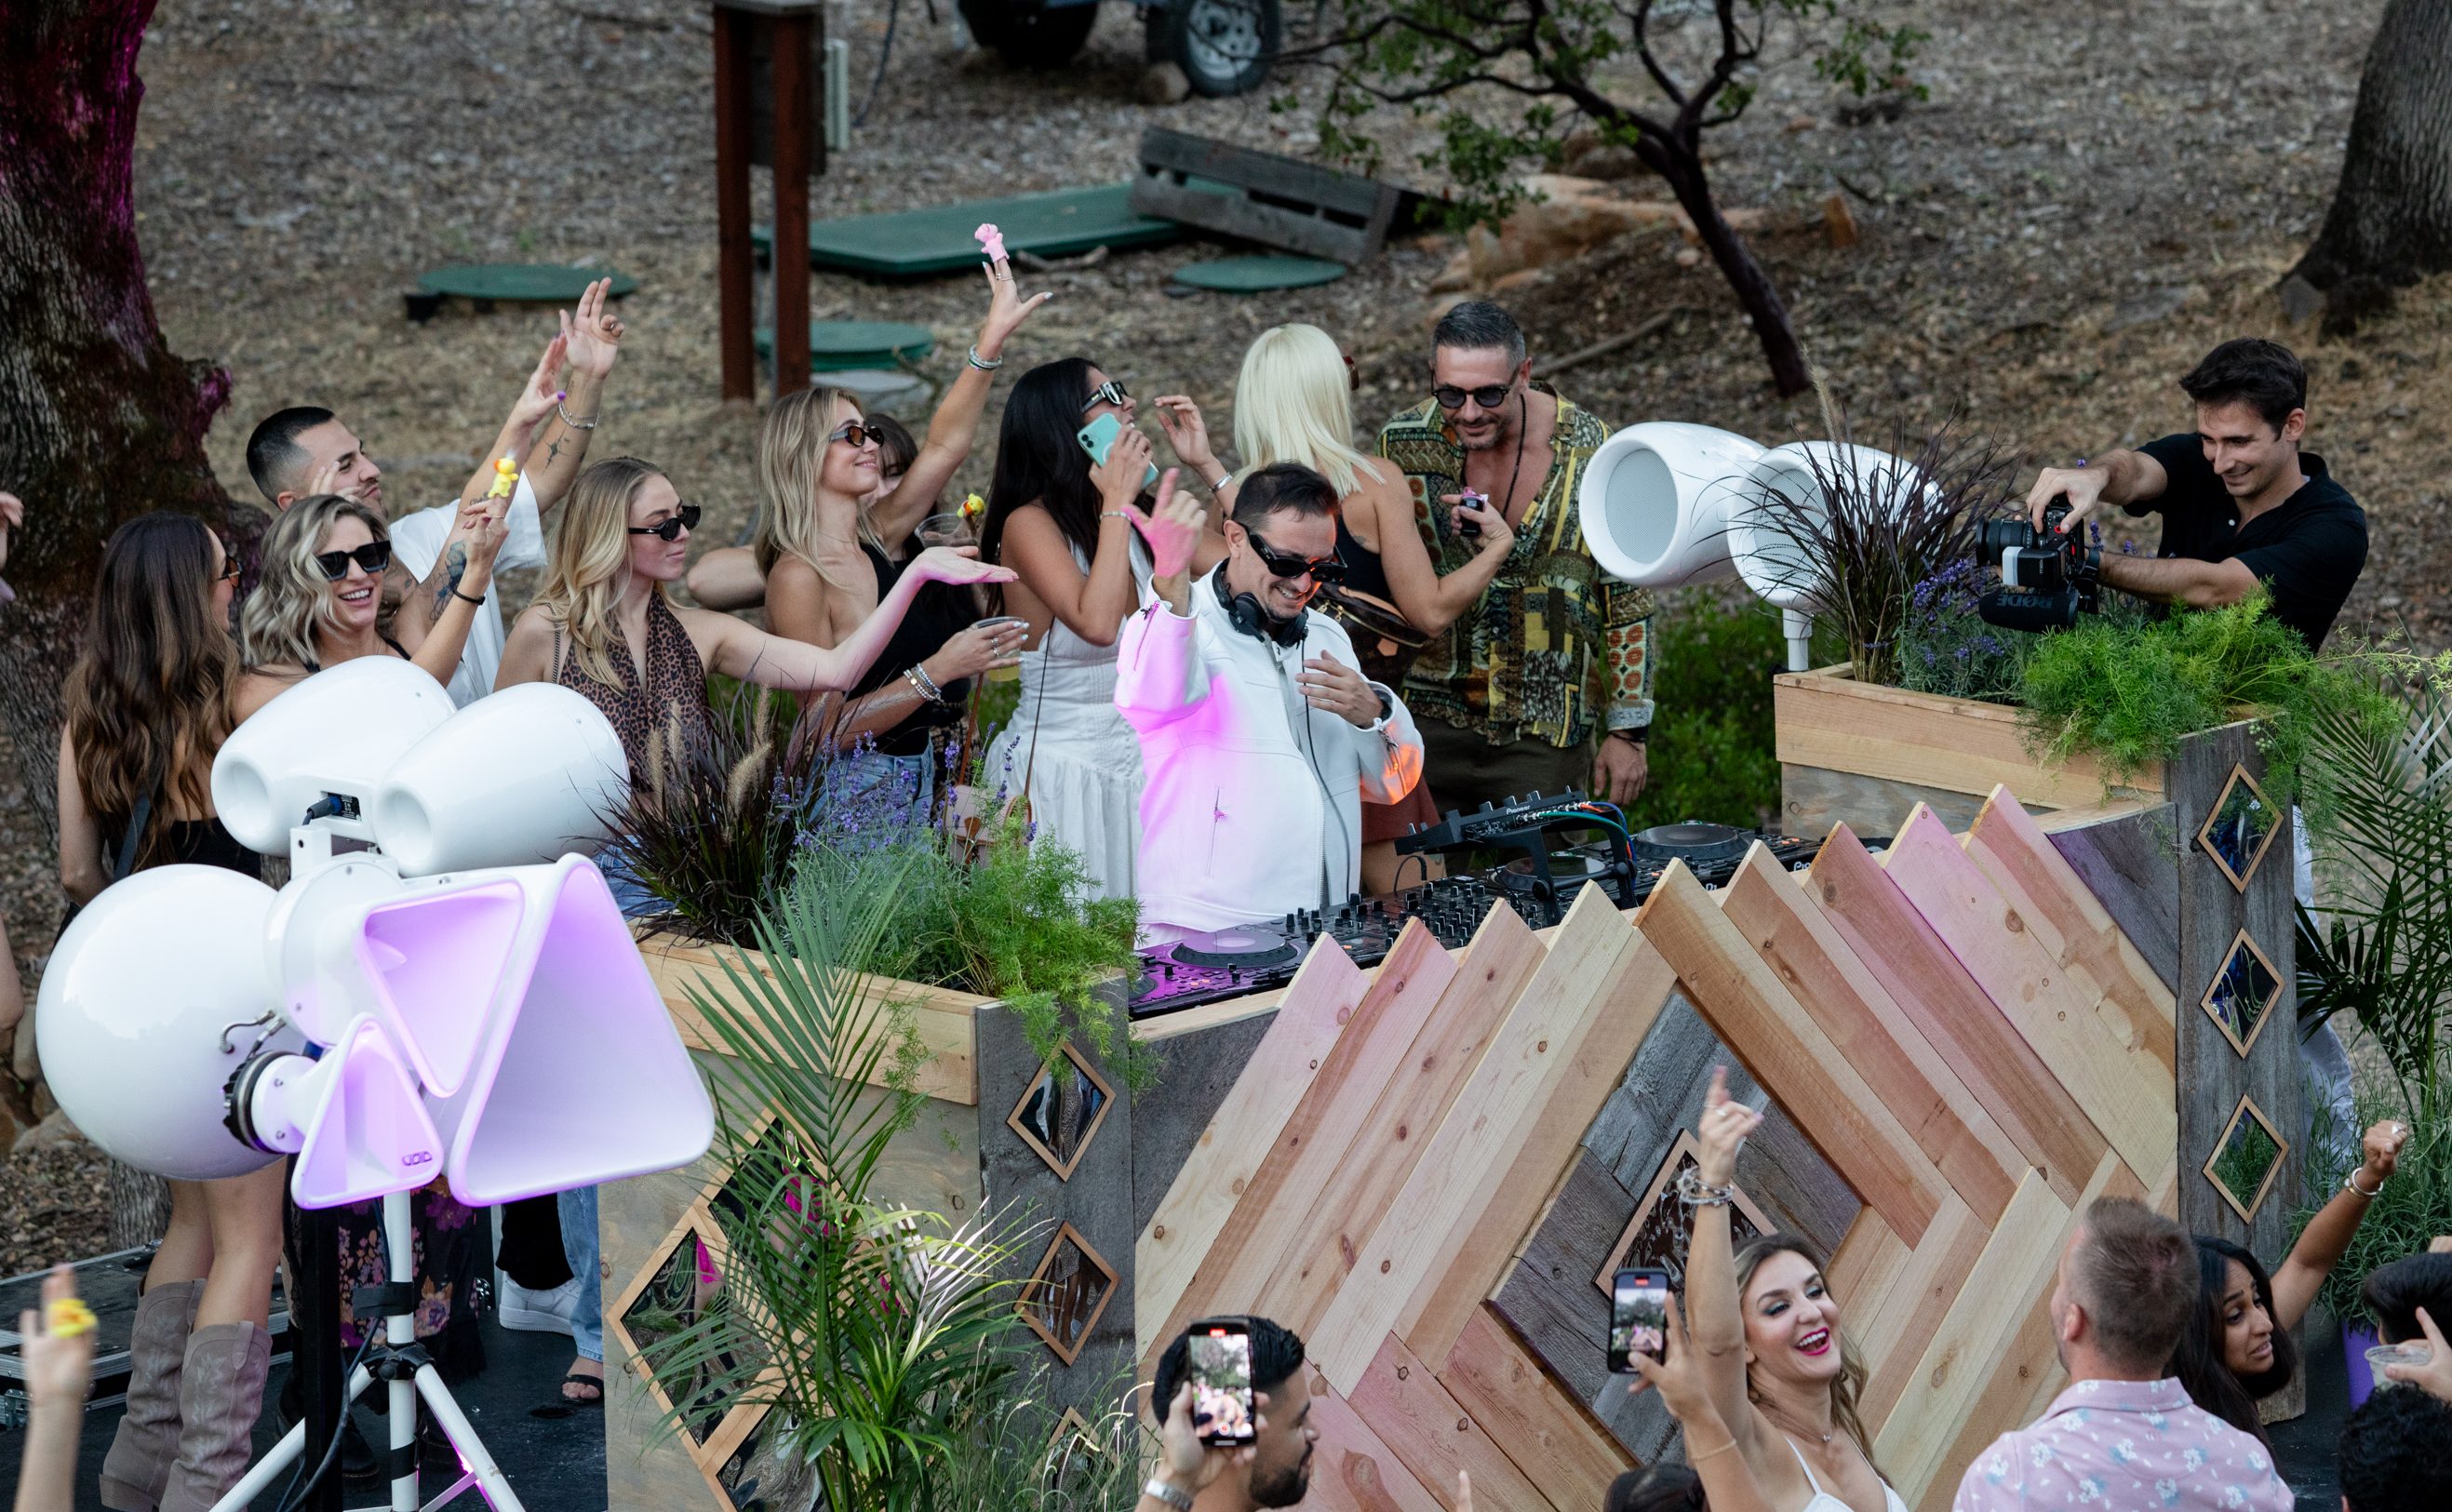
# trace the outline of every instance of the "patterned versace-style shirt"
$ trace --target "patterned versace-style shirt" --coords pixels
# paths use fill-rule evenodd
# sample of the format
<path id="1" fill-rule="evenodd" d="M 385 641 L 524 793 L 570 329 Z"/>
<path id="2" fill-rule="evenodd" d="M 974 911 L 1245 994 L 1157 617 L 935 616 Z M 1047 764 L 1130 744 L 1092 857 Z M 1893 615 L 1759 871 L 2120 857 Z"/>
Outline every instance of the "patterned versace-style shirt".
<path id="1" fill-rule="evenodd" d="M 1472 610 L 1423 648 L 1406 678 L 1403 695 L 1414 714 L 1481 732 L 1494 745 L 1534 738 L 1564 749 L 1589 742 L 1596 729 L 1649 730 L 1652 716 L 1650 630 L 1655 604 L 1650 592 L 1605 578 L 1585 546 L 1576 501 L 1584 468 L 1609 433 L 1598 418 L 1559 397 L 1548 467 L 1538 494 L 1518 522 L 1509 559 Z M 1453 573 L 1474 555 L 1474 542 L 1455 536 L 1442 496 L 1461 492 L 1466 453 L 1434 400 L 1392 418 L 1378 434 L 1376 451 L 1405 474 L 1418 528 L 1440 575 Z M 1536 382 L 1532 386 L 1555 398 L 1555 390 Z"/>
<path id="2" fill-rule="evenodd" d="M 2069 1385 L 2033 1424 L 2000 1436 L 1967 1470 L 1952 1503 L 1952 1512 L 2011 1512 L 2015 1509 L 2102 1507 L 2106 1512 L 2157 1512 L 2161 1509 L 2239 1509 L 2243 1512 L 2290 1512 L 2295 1498 L 2279 1477 L 2263 1443 L 2194 1404 L 2177 1378 L 2149 1382 L 2086 1380 Z"/>

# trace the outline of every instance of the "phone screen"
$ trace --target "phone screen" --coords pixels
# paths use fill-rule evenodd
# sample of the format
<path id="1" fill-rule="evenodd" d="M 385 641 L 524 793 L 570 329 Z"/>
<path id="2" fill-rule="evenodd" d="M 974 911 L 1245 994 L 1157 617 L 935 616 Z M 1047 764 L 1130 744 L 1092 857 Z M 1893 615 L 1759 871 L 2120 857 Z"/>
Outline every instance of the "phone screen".
<path id="1" fill-rule="evenodd" d="M 1202 1443 L 1213 1444 L 1249 1444 L 1256 1439 L 1249 1331 L 1237 1324 L 1201 1324 L 1193 1326 L 1188 1338 L 1188 1372 L 1195 1387 L 1193 1405 Z"/>
<path id="2" fill-rule="evenodd" d="M 1656 1268 L 1631 1268 L 1618 1270 L 1613 1278 L 1612 1307 L 1608 1351 L 1608 1368 L 1614 1373 L 1631 1373 L 1631 1355 L 1645 1354 L 1656 1360 L 1665 1358 L 1670 1286 L 1667 1271 Z"/>

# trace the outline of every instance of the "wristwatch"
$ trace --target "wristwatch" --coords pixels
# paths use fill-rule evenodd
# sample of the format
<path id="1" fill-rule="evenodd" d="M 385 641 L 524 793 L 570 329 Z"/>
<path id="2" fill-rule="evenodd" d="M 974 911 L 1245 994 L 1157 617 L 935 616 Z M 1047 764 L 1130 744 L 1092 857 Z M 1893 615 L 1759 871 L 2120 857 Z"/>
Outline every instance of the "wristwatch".
<path id="1" fill-rule="evenodd" d="M 1388 692 L 1374 687 L 1379 708 L 1378 723 L 1384 723 L 1393 717 L 1394 710 L 1394 700 Z"/>
<path id="2" fill-rule="evenodd" d="M 1189 1494 L 1159 1478 L 1152 1477 L 1141 1489 L 1144 1496 L 1155 1499 L 1181 1512 L 1191 1512 L 1195 1501 Z"/>

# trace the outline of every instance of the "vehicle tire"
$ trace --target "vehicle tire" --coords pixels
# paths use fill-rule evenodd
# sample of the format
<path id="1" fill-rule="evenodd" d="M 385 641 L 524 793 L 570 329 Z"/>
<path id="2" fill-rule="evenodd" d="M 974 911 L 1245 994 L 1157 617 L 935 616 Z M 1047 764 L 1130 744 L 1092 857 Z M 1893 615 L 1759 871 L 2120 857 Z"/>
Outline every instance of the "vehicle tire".
<path id="1" fill-rule="evenodd" d="M 1064 66 L 1076 56 L 1095 26 L 1099 6 L 1087 3 L 1050 8 L 1030 0 L 959 0 L 959 9 L 976 42 L 996 51 L 1009 66 L 1031 69 L 1049 69 Z"/>
<path id="2" fill-rule="evenodd" d="M 1145 11 L 1149 59 L 1154 62 L 1173 62 L 1181 68 L 1195 93 L 1220 98 L 1256 89 L 1267 77 L 1282 45 L 1280 0 L 1167 0 L 1165 7 L 1153 6 Z"/>

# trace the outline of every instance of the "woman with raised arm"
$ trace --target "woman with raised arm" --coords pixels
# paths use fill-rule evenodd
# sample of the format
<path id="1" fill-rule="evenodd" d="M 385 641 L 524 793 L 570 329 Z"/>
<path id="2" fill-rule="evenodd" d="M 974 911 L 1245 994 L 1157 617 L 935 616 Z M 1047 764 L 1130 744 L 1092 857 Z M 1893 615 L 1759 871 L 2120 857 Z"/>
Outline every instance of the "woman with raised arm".
<path id="1" fill-rule="evenodd" d="M 240 561 L 208 525 L 189 516 L 154 512 L 125 523 L 106 544 L 85 646 L 67 682 L 57 776 L 61 883 L 78 908 L 132 872 L 171 864 L 212 866 L 260 878 L 262 859 L 231 837 L 216 816 L 209 789 L 212 760 L 233 726 L 240 667 L 227 626 Z M 100 1501 L 119 1512 L 209 1507 L 244 1472 L 268 1366 L 268 1303 L 281 1246 L 286 1161 L 275 1160 L 254 1173 L 205 1182 L 170 1181 L 170 1224 L 147 1270 L 130 1335 L 128 1404 L 103 1466 Z"/>
<path id="2" fill-rule="evenodd" d="M 1732 1255 L 1729 1213 L 1738 1151 L 1762 1116 L 1728 1097 L 1726 1068 L 1715 1069 L 1698 1129 L 1697 1169 L 1678 1184 L 1679 1195 L 1695 1209 L 1688 1266 L 1687 1331 L 1702 1364 L 1711 1402 L 1770 1504 L 1784 1512 L 1906 1512 L 1906 1504 L 1879 1474 L 1858 1406 L 1867 1373 L 1845 1340 L 1838 1301 L 1829 1292 L 1823 1260 L 1809 1244 L 1792 1235 L 1769 1234 Z"/>
<path id="3" fill-rule="evenodd" d="M 1142 776 L 1139 740 L 1114 705 L 1117 638 L 1124 619 L 1139 606 L 1151 577 L 1151 559 L 1134 525 L 1147 521 L 1153 446 L 1134 423 L 1137 405 L 1121 383 L 1082 357 L 1045 363 L 1021 376 L 1006 404 L 981 539 L 981 555 L 1012 569 L 1018 579 L 1001 595 L 1003 610 L 1028 621 L 1028 648 L 1020 658 L 1020 690 L 1013 719 L 987 753 L 980 784 L 1005 795 L 1026 798 L 1036 832 L 1080 854 L 1095 896 L 1135 896 Z M 1103 462 L 1093 465 L 1077 433 L 1107 415 L 1119 424 Z M 1204 573 L 1223 551 L 1212 536 L 1192 569 Z M 1224 470 L 1209 458 L 1204 483 L 1222 482 Z"/>
<path id="4" fill-rule="evenodd" d="M 1443 579 L 1430 558 L 1404 475 L 1384 460 L 1368 459 L 1353 445 L 1352 368 L 1333 338 L 1316 326 L 1294 323 L 1265 330 L 1247 349 L 1236 386 L 1233 430 L 1246 472 L 1279 461 L 1296 462 L 1327 477 L 1338 492 L 1337 554 L 1346 568 L 1343 583 L 1322 589 L 1316 606 L 1348 625 L 1365 677 L 1399 689 L 1415 652 L 1472 607 L 1506 561 L 1515 540 L 1503 515 L 1481 501 L 1453 496 L 1444 501 L 1455 524 L 1477 527 L 1480 546 L 1469 562 Z M 1395 891 L 1399 858 L 1393 844 L 1414 825 L 1436 823 L 1439 810 L 1426 781 L 1394 804 L 1365 803 L 1362 808 L 1363 890 L 1374 893 Z M 1179 396 L 1160 396 L 1159 420 L 1179 455 L 1208 454 L 1198 416 Z M 1220 517 L 1232 507 L 1233 481 L 1218 492 Z"/>
<path id="5" fill-rule="evenodd" d="M 380 630 L 383 582 L 392 557 L 386 523 L 376 510 L 346 496 L 322 493 L 296 501 L 281 513 L 265 540 L 263 579 L 241 613 L 241 650 L 247 670 L 237 690 L 237 716 L 241 722 L 276 696 L 326 667 L 367 656 L 394 656 L 409 660 L 447 688 L 458 668 L 477 606 L 484 602 L 493 562 L 507 534 L 499 500 L 465 499 L 455 542 L 466 544 L 465 568 L 441 585 L 427 624 L 404 616 L 396 623 L 397 638 Z"/>
<path id="6" fill-rule="evenodd" d="M 858 478 L 813 448 L 804 456 L 784 455 L 781 475 L 769 460 L 775 422 L 772 414 L 761 450 L 761 473 L 766 493 L 752 547 L 722 547 L 706 553 L 687 573 L 686 587 L 702 606 L 730 612 L 776 601 L 772 574 L 779 558 L 819 558 L 812 538 L 824 534 L 834 571 L 821 571 L 819 578 L 859 586 L 868 574 L 860 545 L 901 561 L 905 545 L 972 450 L 1006 342 L 1051 295 L 1018 296 L 1009 262 L 1000 258 L 984 265 L 992 304 L 962 367 L 930 419 L 925 440 L 914 453 L 897 459 L 884 447 L 872 457 L 880 465 L 861 469 Z M 840 390 L 821 388 L 781 397 L 777 405 L 817 403 L 821 436 L 860 415 L 851 395 Z M 853 512 L 851 528 L 838 530 L 827 524 L 847 503 Z M 820 501 L 820 490 L 840 491 L 857 483 L 849 501 Z M 864 433 L 882 442 L 876 426 L 863 426 Z"/>

